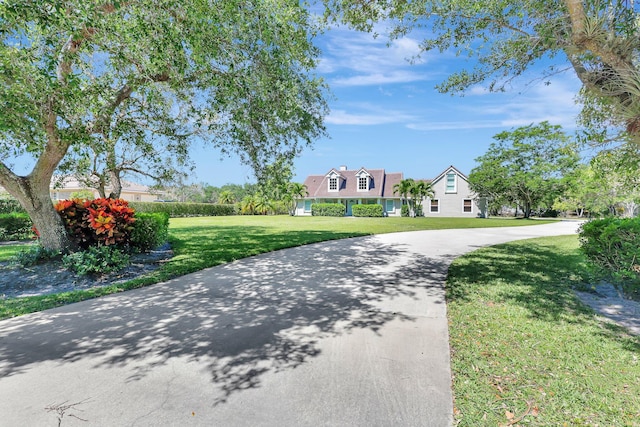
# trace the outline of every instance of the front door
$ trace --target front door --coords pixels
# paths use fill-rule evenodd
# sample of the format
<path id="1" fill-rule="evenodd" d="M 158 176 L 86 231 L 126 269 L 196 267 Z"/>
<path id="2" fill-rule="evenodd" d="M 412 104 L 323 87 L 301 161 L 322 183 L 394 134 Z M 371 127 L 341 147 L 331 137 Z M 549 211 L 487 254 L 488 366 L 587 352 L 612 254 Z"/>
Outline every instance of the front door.
<path id="1" fill-rule="evenodd" d="M 346 215 L 348 216 L 352 216 L 352 206 L 356 204 L 357 204 L 357 200 L 348 200 L 347 203 L 347 211 Z"/>

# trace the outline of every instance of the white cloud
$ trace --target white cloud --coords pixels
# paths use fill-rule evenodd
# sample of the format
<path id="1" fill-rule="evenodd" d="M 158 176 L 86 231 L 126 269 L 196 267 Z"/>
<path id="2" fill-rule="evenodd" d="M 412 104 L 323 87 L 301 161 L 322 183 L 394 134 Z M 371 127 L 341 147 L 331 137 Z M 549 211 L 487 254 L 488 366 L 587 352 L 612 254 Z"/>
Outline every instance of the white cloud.
<path id="1" fill-rule="evenodd" d="M 388 110 L 365 104 L 354 106 L 357 111 L 353 113 L 342 109 L 332 110 L 330 114 L 325 120 L 327 124 L 340 125 L 361 125 L 366 126 L 386 124 L 397 123 L 407 123 L 417 119 L 416 117 L 400 111 Z"/>
<path id="2" fill-rule="evenodd" d="M 428 78 L 423 74 L 415 72 L 401 71 L 394 71 L 386 73 L 382 73 L 362 74 L 350 77 L 332 79 L 332 86 L 364 86 L 381 85 L 395 83 L 406 83 L 427 80 Z"/>
<path id="3" fill-rule="evenodd" d="M 427 116 L 423 121 L 409 123 L 407 127 L 414 130 L 423 131 L 496 128 L 505 130 L 515 127 L 523 126 L 544 121 L 563 126 L 567 130 L 576 129 L 576 119 L 581 107 L 575 103 L 575 96 L 579 87 L 579 82 L 573 76 L 554 79 L 551 85 L 538 84 L 530 86 L 527 90 L 520 94 L 508 93 L 490 93 L 479 86 L 472 88 L 471 94 L 492 95 L 479 98 L 468 97 L 460 98 L 450 116 L 464 118 L 464 120 L 430 120 Z"/>
<path id="4" fill-rule="evenodd" d="M 426 63 L 426 56 L 418 56 L 421 51 L 418 40 L 407 37 L 395 40 L 388 44 L 385 37 L 375 39 L 371 34 L 342 30 L 332 30 L 327 37 L 323 51 L 323 55 L 319 63 L 318 71 L 328 75 L 329 82 L 335 86 L 362 86 L 423 81 L 432 79 L 432 75 L 418 65 Z"/>

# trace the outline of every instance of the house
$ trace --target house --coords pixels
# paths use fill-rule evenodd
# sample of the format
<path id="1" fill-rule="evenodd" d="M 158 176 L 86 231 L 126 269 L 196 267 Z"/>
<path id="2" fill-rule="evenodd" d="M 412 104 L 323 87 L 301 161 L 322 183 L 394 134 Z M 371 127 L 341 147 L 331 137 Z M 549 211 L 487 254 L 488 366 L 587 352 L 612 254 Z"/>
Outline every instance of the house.
<path id="1" fill-rule="evenodd" d="M 472 192 L 469 186 L 468 177 L 453 166 L 450 166 L 433 179 L 427 181 L 431 183 L 434 194 L 434 198 L 428 198 L 424 201 L 423 208 L 424 215 L 428 217 L 487 217 L 488 210 L 486 198 L 479 198 L 476 194 Z"/>
<path id="2" fill-rule="evenodd" d="M 310 175 L 304 182 L 309 196 L 298 202 L 296 209 L 296 215 L 311 215 L 311 204 L 316 203 L 340 203 L 345 205 L 347 217 L 352 215 L 352 206 L 356 204 L 379 204 L 383 206 L 386 214 L 390 216 L 400 216 L 402 203 L 399 195 L 393 193 L 393 187 L 403 179 L 403 173 L 386 173 L 384 169 L 367 169 L 363 167 L 357 170 L 348 170 L 346 166 L 341 166 L 337 169 L 333 168 L 324 175 Z"/>
<path id="3" fill-rule="evenodd" d="M 91 189 L 81 183 L 77 180 L 71 177 L 66 177 L 55 186 L 51 186 L 50 191 L 51 197 L 54 201 L 59 200 L 71 199 L 73 194 L 82 191 L 89 191 L 93 193 L 95 198 L 99 197 L 98 190 Z M 122 181 L 122 188 L 120 198 L 132 202 L 152 202 L 158 200 L 158 194 L 152 194 L 149 187 L 128 181 Z M 107 192 L 111 189 L 107 188 Z"/>
<path id="4" fill-rule="evenodd" d="M 345 166 L 341 166 L 337 169 L 332 169 L 324 175 L 309 175 L 304 182 L 307 188 L 308 195 L 297 204 L 296 215 L 311 215 L 311 204 L 316 203 L 340 203 L 345 205 L 347 217 L 352 215 L 352 206 L 356 204 L 381 204 L 387 216 L 400 216 L 403 202 L 398 194 L 394 194 L 393 190 L 394 186 L 404 179 L 402 173 L 386 173 L 384 169 L 367 169 L 363 167 L 357 170 L 348 170 Z M 487 204 L 485 198 L 478 198 L 469 188 L 468 178 L 453 166 L 450 166 L 435 178 L 422 180 L 431 184 L 435 194 L 432 199 L 427 198 L 423 202 L 423 211 L 425 216 L 458 217 L 486 217 L 487 211 Z"/>

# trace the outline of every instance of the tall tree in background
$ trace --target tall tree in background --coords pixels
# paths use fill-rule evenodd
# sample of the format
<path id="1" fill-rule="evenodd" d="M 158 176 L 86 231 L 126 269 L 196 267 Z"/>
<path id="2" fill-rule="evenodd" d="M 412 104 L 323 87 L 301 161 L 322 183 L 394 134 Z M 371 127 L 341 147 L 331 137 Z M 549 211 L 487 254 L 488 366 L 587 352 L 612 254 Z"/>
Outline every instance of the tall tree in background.
<path id="1" fill-rule="evenodd" d="M 537 208 L 543 200 L 548 200 L 550 205 L 556 197 L 564 192 L 567 186 L 566 177 L 578 166 L 579 158 L 575 145 L 559 126 L 543 122 L 536 125 L 531 125 L 500 133 L 494 136 L 495 142 L 491 144 L 487 152 L 475 160 L 479 165 L 470 172 L 469 181 L 471 189 L 482 197 L 493 197 L 521 206 L 527 219 L 530 215 L 533 208 Z"/>
<path id="2" fill-rule="evenodd" d="M 31 0 L 8 0 L 0 3 L 0 103 L 0 184 L 22 204 L 40 232 L 42 245 L 49 249 L 66 251 L 72 247 L 62 222 L 53 207 L 49 195 L 49 184 L 56 169 L 71 150 L 85 160 L 88 146 L 106 158 L 152 136 L 170 148 L 172 155 L 187 153 L 191 137 L 197 135 L 226 153 L 235 152 L 258 171 L 274 157 L 295 155 L 302 147 L 323 134 L 323 117 L 326 112 L 322 82 L 309 73 L 315 67 L 318 51 L 311 43 L 312 30 L 308 13 L 298 2 L 246 0 L 199 1 L 195 0 L 140 0 L 128 2 L 52 0 L 47 2 Z M 28 154 L 34 159 L 32 171 L 22 177 L 12 169 L 12 159 Z M 155 157 L 157 150 L 148 150 L 147 155 Z"/>
<path id="3" fill-rule="evenodd" d="M 590 140 L 607 141 L 607 130 L 613 128 L 621 131 L 627 140 L 640 145 L 640 11 L 634 0 L 538 0 L 516 1 L 490 0 L 391 0 L 383 2 L 352 0 L 324 0 L 327 18 L 348 23 L 360 30 L 372 31 L 376 23 L 383 22 L 390 27 L 390 38 L 399 38 L 417 29 L 420 36 L 427 35 L 421 44 L 423 51 L 448 51 L 475 59 L 473 68 L 453 73 L 438 88 L 443 92 L 463 92 L 477 84 L 484 83 L 490 91 L 504 91 L 514 79 L 542 60 L 548 65 L 542 73 L 542 79 L 566 70 L 572 70 L 582 83 L 585 103 L 582 122 L 588 126 Z"/>

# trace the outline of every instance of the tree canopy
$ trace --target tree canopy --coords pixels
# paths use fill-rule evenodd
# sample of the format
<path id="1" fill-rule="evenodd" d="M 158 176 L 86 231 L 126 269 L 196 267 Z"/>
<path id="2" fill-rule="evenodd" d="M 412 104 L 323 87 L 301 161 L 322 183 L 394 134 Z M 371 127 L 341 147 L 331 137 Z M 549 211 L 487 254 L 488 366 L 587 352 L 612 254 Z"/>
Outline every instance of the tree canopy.
<path id="1" fill-rule="evenodd" d="M 308 11 L 297 2 L 237 0 L 204 1 L 192 0 L 142 0 L 127 2 L 98 0 L 72 1 L 7 0 L 0 4 L 0 100 L 3 109 L 0 118 L 0 184 L 21 202 L 40 231 L 43 245 L 49 249 L 68 250 L 69 241 L 49 197 L 49 184 L 54 171 L 70 153 L 86 161 L 92 153 L 105 158 L 130 149 L 153 160 L 162 151 L 175 159 L 185 158 L 191 141 L 197 136 L 226 153 L 234 152 L 258 171 L 275 157 L 295 155 L 305 146 L 324 133 L 323 118 L 326 113 L 323 82 L 312 74 L 319 53 L 312 43 L 313 27 Z M 27 154 L 34 158 L 33 170 L 21 177 L 11 167 L 14 158 Z"/>
<path id="2" fill-rule="evenodd" d="M 582 121 L 587 127 L 589 138 L 605 141 L 611 127 L 622 130 L 623 136 L 636 143 L 640 143 L 640 27 L 640 10 L 636 2 L 627 0 L 535 0 L 517 1 L 491 0 L 432 0 L 369 2 L 354 0 L 324 0 L 327 19 L 344 21 L 361 30 L 372 31 L 376 23 L 383 22 L 391 27 L 390 36 L 395 39 L 414 31 L 424 38 L 421 44 L 422 51 L 449 51 L 461 56 L 474 57 L 473 66 L 453 73 L 437 88 L 444 92 L 463 92 L 476 84 L 483 83 L 492 91 L 504 91 L 513 80 L 535 65 L 542 65 L 545 69 L 539 77 L 544 80 L 550 76 L 566 70 L 573 70 L 583 85 L 584 108 Z"/>
<path id="3" fill-rule="evenodd" d="M 479 195 L 488 198 L 491 204 L 516 204 L 522 208 L 526 217 L 530 216 L 532 209 L 538 208 L 544 200 L 549 208 L 558 195 L 563 193 L 567 184 L 567 176 L 577 167 L 579 160 L 575 145 L 559 126 L 543 122 L 536 125 L 531 125 L 500 133 L 494 136 L 495 141 L 484 155 L 476 159 L 479 165 L 470 172 L 469 181 L 471 189 Z"/>

